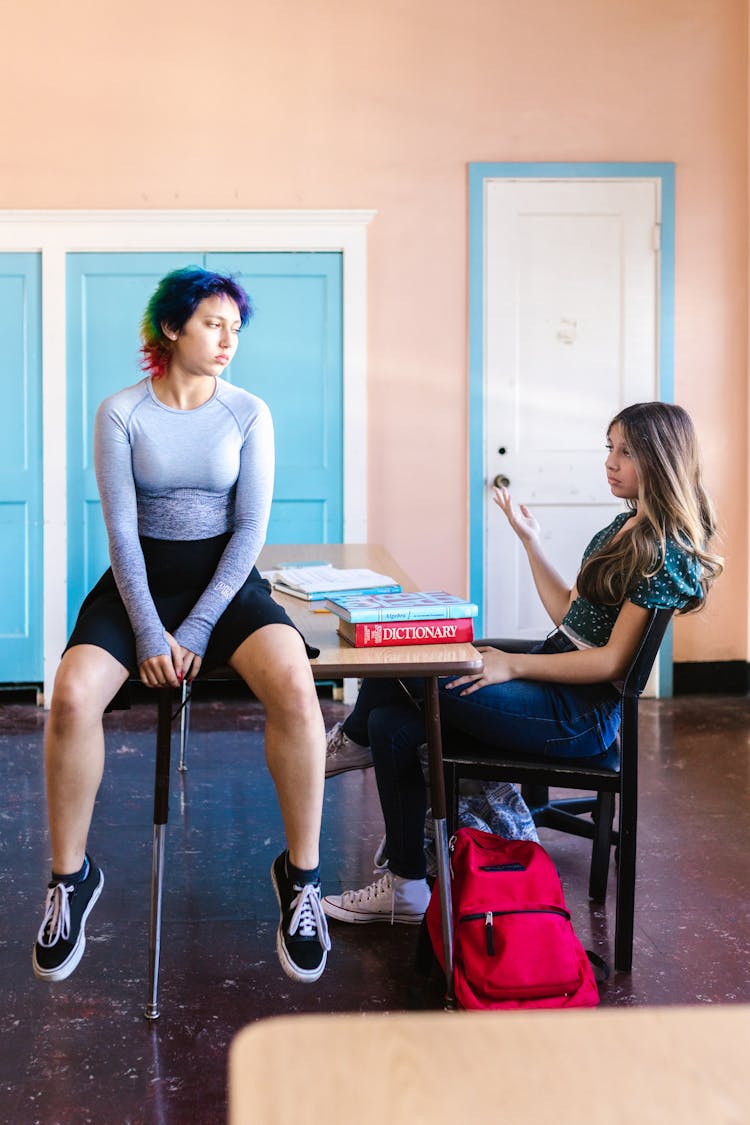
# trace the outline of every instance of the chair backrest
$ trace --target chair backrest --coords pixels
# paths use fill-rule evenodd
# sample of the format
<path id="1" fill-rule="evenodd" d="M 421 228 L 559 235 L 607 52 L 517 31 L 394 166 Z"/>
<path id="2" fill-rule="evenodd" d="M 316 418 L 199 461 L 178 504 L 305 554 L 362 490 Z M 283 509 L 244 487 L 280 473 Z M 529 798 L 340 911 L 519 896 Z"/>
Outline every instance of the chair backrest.
<path id="1" fill-rule="evenodd" d="M 624 682 L 622 694 L 627 697 L 636 697 L 641 694 L 646 684 L 665 634 L 674 612 L 674 608 L 657 608 L 652 610 L 647 625 L 634 656 Z"/>

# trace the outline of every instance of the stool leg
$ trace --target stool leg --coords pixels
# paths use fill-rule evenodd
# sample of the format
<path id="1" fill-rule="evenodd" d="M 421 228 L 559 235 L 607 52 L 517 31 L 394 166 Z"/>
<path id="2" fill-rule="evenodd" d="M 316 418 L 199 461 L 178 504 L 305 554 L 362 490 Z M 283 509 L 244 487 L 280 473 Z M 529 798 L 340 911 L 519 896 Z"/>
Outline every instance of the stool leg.
<path id="1" fill-rule="evenodd" d="M 154 800 L 154 815 L 150 915 L 148 982 L 148 995 L 144 1015 L 148 1020 L 159 1019 L 158 1000 L 158 983 L 160 955 L 165 839 L 169 808 L 169 778 L 171 745 L 172 689 L 162 687 L 158 692 L 158 708 Z"/>
<path id="2" fill-rule="evenodd" d="M 191 698 L 191 689 L 188 684 L 187 680 L 183 679 L 181 690 L 180 733 L 180 751 L 179 764 L 178 768 L 181 773 L 187 770 L 186 758 L 187 745 L 189 733 Z"/>

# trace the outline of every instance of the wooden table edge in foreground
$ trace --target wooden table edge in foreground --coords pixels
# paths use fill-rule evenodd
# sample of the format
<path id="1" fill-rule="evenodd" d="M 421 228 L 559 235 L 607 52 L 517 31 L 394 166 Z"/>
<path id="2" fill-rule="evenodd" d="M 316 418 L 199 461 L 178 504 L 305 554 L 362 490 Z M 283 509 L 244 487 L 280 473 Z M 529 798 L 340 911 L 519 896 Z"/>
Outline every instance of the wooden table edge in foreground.
<path id="1" fill-rule="evenodd" d="M 453 936 L 445 791 L 442 754 L 438 677 L 482 671 L 482 657 L 471 644 L 428 645 L 364 648 L 351 646 L 336 634 L 337 617 L 322 611 L 319 604 L 276 592 L 274 596 L 284 607 L 309 644 L 320 649 L 320 655 L 310 662 L 315 679 L 357 677 L 424 678 L 424 709 L 429 768 L 432 812 L 435 831 L 437 873 L 439 885 L 443 939 L 445 953 L 446 1007 L 453 1007 Z M 340 568 L 367 568 L 393 577 L 406 590 L 415 590 L 415 585 L 382 547 L 368 544 L 308 544 L 265 546 L 257 563 L 261 572 L 277 568 L 283 562 L 327 561 Z"/>
<path id="2" fill-rule="evenodd" d="M 590 1117 L 626 1125 L 659 1125 L 673 1121 L 685 1125 L 734 1125 L 750 1120 L 750 1081 L 747 1074 L 746 1045 L 750 1036 L 750 1005 L 691 1006 L 460 1013 L 448 1032 L 441 1013 L 301 1014 L 263 1019 L 242 1029 L 231 1044 L 229 1059 L 229 1125 L 309 1125 L 351 1110 L 359 1125 L 410 1125 L 414 1122 L 451 1125 L 458 1121 L 500 1120 L 506 1125 L 554 1121 L 556 1125 L 579 1125 L 583 1097 Z"/>

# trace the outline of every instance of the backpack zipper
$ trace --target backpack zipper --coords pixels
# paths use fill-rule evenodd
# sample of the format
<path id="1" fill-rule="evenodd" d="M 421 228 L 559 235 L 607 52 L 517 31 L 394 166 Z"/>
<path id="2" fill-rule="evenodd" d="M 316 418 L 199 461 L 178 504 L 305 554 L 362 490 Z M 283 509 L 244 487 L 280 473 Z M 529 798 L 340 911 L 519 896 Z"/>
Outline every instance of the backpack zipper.
<path id="1" fill-rule="evenodd" d="M 480 865 L 478 870 L 492 872 L 521 872 L 527 870 L 523 864 L 516 862 L 505 863 Z"/>
<path id="2" fill-rule="evenodd" d="M 495 951 L 494 946 L 493 917 L 492 910 L 485 913 L 485 931 L 487 951 L 489 956 L 494 956 Z"/>
<path id="3" fill-rule="evenodd" d="M 459 918 L 459 923 L 471 921 L 484 920 L 486 947 L 487 953 L 490 957 L 495 955 L 494 938 L 494 917 L 516 914 L 538 914 L 545 913 L 558 915 L 569 921 L 571 916 L 568 911 L 557 907 L 548 907 L 544 908 L 526 908 L 489 911 L 464 915 Z"/>

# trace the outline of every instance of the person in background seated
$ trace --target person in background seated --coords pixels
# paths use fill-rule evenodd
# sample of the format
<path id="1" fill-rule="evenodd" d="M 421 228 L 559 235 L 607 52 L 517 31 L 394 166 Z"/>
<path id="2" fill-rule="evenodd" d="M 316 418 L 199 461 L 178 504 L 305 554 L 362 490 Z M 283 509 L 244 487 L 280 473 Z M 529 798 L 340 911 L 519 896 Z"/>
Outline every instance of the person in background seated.
<path id="1" fill-rule="evenodd" d="M 466 734 L 486 745 L 488 759 L 506 752 L 592 760 L 603 757 L 617 736 L 620 719 L 620 682 L 630 665 L 653 607 L 673 607 L 681 614 L 700 608 L 723 563 L 709 548 L 716 527 L 712 506 L 704 489 L 697 441 L 690 415 L 678 405 L 650 401 L 624 408 L 607 428 L 605 467 L 609 489 L 626 508 L 588 544 L 574 585 L 565 582 L 545 558 L 539 524 L 526 506 L 516 507 L 506 488 L 495 489 L 493 497 L 524 547 L 539 596 L 556 629 L 530 653 L 510 653 L 480 645 L 485 670 L 440 682 L 444 744 L 457 745 Z M 328 734 L 328 775 L 364 766 L 372 755 L 386 830 L 377 880 L 367 887 L 322 899 L 328 917 L 352 923 L 421 921 L 429 897 L 424 860 L 425 784 L 417 750 L 425 738 L 422 713 L 397 681 L 365 680 L 351 715 Z"/>
<path id="2" fill-rule="evenodd" d="M 324 784 L 325 731 L 304 641 L 255 568 L 270 515 L 274 473 L 274 442 L 271 415 L 263 400 L 223 379 L 252 311 L 247 294 L 233 279 L 195 267 L 173 271 L 160 282 L 147 307 L 142 326 L 145 378 L 106 399 L 97 410 L 94 438 L 95 470 L 108 535 L 111 566 L 85 599 L 56 676 L 45 744 L 48 807 L 52 852 L 52 875 L 32 959 L 35 976 L 48 982 L 64 980 L 76 969 L 85 949 L 85 923 L 103 888 L 103 873 L 85 849 L 104 762 L 103 710 L 136 668 L 143 683 L 156 688 L 193 680 L 201 669 L 229 663 L 266 707 L 266 759 L 277 790 L 289 847 L 272 864 L 271 877 L 281 912 L 276 947 L 283 971 L 294 980 L 313 983 L 323 972 L 330 943 L 320 898 L 318 849 Z"/>

